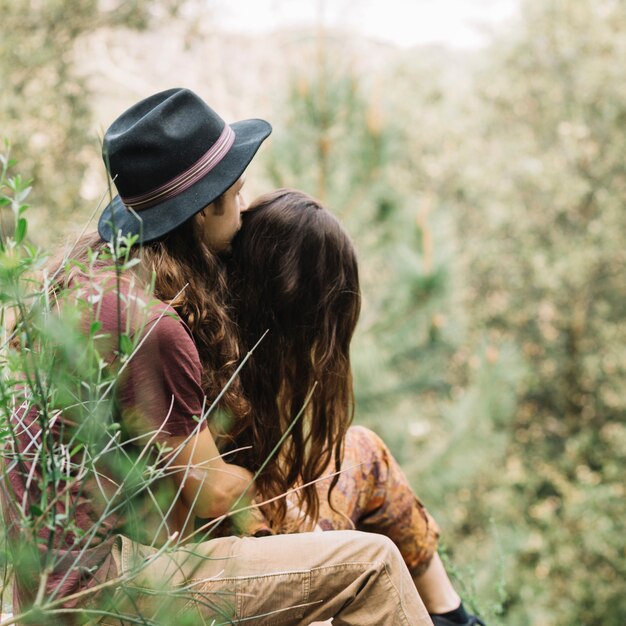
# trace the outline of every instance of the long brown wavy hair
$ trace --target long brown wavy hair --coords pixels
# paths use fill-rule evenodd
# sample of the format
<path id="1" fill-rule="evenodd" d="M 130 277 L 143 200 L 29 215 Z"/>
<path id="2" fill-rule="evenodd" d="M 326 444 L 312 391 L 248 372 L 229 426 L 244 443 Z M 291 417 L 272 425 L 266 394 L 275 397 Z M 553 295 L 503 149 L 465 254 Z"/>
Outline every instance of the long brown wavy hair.
<path id="1" fill-rule="evenodd" d="M 234 241 L 228 268 L 234 318 L 238 325 L 242 353 L 251 349 L 265 332 L 269 331 L 240 373 L 241 381 L 252 410 L 244 419 L 240 419 L 231 433 L 238 446 L 250 446 L 238 460 L 254 471 L 259 470 L 290 427 L 279 454 L 271 458 L 257 480 L 257 488 L 266 499 L 278 496 L 295 485 L 304 485 L 319 478 L 329 468 L 332 457 L 339 470 L 345 435 L 353 416 L 354 404 L 349 348 L 360 310 L 360 293 L 357 262 L 352 242 L 337 220 L 316 200 L 297 190 L 281 189 L 257 198 L 243 215 L 243 226 Z M 299 490 L 300 507 L 310 519 L 317 520 L 319 501 L 315 484 Z M 284 497 L 269 505 L 268 516 L 277 527 L 285 520 L 286 506 Z M 294 423 L 296 417 L 306 404 L 302 417 Z"/>
<path id="2" fill-rule="evenodd" d="M 128 257 L 140 260 L 131 270 L 147 286 L 154 279 L 153 295 L 158 299 L 170 304 L 191 330 L 202 364 L 202 387 L 210 403 L 226 385 L 236 369 L 239 358 L 237 336 L 227 309 L 225 269 L 223 262 L 211 251 L 201 238 L 201 229 L 197 224 L 196 218 L 191 218 L 160 240 L 131 248 Z M 100 252 L 101 256 L 94 266 L 94 270 L 112 266 L 111 258 L 104 254 L 110 245 L 102 241 L 96 232 L 82 237 L 73 248 L 69 258 L 87 264 L 91 252 Z M 236 418 L 248 415 L 249 406 L 243 394 L 239 380 L 235 379 L 224 394 L 219 405 Z M 57 259 L 52 268 L 57 275 L 54 285 L 54 289 L 61 289 L 71 280 L 72 276 L 82 271 L 79 265 L 73 263 L 68 271 L 63 271 L 64 259 Z"/>

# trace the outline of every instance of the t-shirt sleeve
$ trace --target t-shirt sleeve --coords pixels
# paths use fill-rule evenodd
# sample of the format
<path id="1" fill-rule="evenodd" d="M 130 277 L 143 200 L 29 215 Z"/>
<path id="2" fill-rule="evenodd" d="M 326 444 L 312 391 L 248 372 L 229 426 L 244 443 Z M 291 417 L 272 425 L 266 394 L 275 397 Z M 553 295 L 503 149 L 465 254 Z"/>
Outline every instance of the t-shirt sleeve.
<path id="1" fill-rule="evenodd" d="M 172 313 L 170 312 L 150 320 L 142 331 L 137 349 L 130 359 L 127 374 L 121 381 L 122 416 L 125 427 L 132 436 L 149 435 L 158 431 L 155 441 L 162 441 L 172 436 L 187 436 L 195 430 L 199 432 L 206 424 L 202 417 L 204 405 L 204 396 L 201 386 L 201 365 L 196 347 L 187 329 L 179 318 Z"/>

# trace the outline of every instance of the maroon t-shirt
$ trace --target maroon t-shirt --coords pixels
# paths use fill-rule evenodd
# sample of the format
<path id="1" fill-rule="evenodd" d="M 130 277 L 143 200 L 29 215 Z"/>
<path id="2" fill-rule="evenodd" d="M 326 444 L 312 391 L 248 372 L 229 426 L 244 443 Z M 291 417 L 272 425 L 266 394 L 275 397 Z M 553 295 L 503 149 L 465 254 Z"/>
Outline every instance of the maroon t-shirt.
<path id="1" fill-rule="evenodd" d="M 147 441 L 163 442 L 172 436 L 186 436 L 205 427 L 201 419 L 204 399 L 201 387 L 201 368 L 199 356 L 188 329 L 172 308 L 161 302 L 152 300 L 129 279 L 123 279 L 118 294 L 114 276 L 103 274 L 94 279 L 79 278 L 73 281 L 73 298 L 90 304 L 84 309 L 90 313 L 81 323 L 85 329 L 97 321 L 101 353 L 109 368 L 122 368 L 114 395 L 116 402 L 109 405 L 111 419 L 121 423 L 121 441 L 137 440 L 123 445 L 124 456 L 136 457 Z M 71 524 L 60 522 L 58 526 L 38 528 L 40 556 L 54 552 L 54 566 L 46 585 L 47 595 L 54 592 L 56 597 L 68 596 L 116 575 L 111 549 L 117 533 L 128 532 L 128 509 L 123 506 L 111 511 L 102 522 L 101 515 L 120 481 L 120 465 L 113 466 L 106 454 L 97 469 L 101 475 L 97 481 L 90 475 L 73 480 L 82 452 L 62 447 L 77 424 L 74 412 L 70 420 L 62 412 L 54 419 L 51 434 L 57 454 L 72 455 L 71 479 L 60 483 L 56 494 L 48 493 L 45 498 L 40 489 L 43 467 L 39 451 L 42 435 L 37 410 L 29 401 L 28 388 L 25 384 L 21 397 L 16 396 L 16 408 L 12 420 L 16 438 L 8 437 L 4 454 L 8 480 L 2 484 L 3 513 L 9 536 L 17 541 L 25 532 L 23 510 L 37 518 L 47 501 L 59 516 L 70 516 Z M 25 560 L 16 572 L 14 592 L 14 612 L 33 601 L 42 572 L 37 558 L 29 566 Z M 121 334 L 136 342 L 136 350 L 127 363 L 115 352 Z M 18 449 L 24 461 L 17 464 L 15 453 Z M 74 607 L 76 602 L 68 601 L 65 606 Z"/>

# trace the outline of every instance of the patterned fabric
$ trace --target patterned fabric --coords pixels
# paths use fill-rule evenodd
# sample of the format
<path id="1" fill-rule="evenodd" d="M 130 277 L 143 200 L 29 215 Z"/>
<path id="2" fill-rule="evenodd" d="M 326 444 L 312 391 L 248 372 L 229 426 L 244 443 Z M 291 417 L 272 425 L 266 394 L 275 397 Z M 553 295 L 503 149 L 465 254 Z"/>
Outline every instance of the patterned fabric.
<path id="1" fill-rule="evenodd" d="M 398 547 L 413 577 L 419 576 L 427 567 L 437 548 L 439 527 L 412 490 L 405 475 L 383 441 L 372 430 L 359 426 L 353 426 L 348 431 L 345 445 L 342 472 L 331 496 L 332 508 L 328 500 L 328 488 L 332 479 L 326 479 L 317 484 L 320 498 L 320 518 L 317 524 L 324 530 L 354 529 L 387 535 Z"/>
<path id="2" fill-rule="evenodd" d="M 412 576 L 417 577 L 425 571 L 437 549 L 439 533 L 438 525 L 414 493 L 405 475 L 385 444 L 373 431 L 361 426 L 353 426 L 348 431 L 345 443 L 344 456 L 338 482 L 331 494 L 332 508 L 328 500 L 328 489 L 332 478 L 318 481 L 317 486 L 320 502 L 320 514 L 317 524 L 317 530 L 358 530 L 386 535 L 397 545 Z M 251 535 L 262 536 L 272 533 L 259 510 L 253 510 L 237 524 L 229 520 L 212 529 L 210 537 L 223 537 L 231 535 Z M 288 516 L 277 534 L 286 534 L 313 530 L 311 523 L 303 518 L 297 506 L 297 498 L 288 498 Z M 326 474 L 334 473 L 334 463 L 332 459 Z"/>

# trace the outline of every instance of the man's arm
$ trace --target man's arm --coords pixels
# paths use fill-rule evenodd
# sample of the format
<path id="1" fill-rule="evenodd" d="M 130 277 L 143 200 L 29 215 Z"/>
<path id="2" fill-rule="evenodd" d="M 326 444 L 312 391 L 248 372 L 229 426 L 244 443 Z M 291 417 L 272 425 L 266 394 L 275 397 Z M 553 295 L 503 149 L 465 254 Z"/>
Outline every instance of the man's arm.
<path id="1" fill-rule="evenodd" d="M 220 455 L 209 429 L 205 428 L 190 437 L 170 437 L 168 443 L 177 451 L 170 467 L 178 469 L 173 476 L 177 486 L 181 486 L 181 495 L 184 503 L 196 517 L 211 518 L 220 516 L 229 512 L 233 504 L 245 493 L 240 505 L 244 506 L 253 499 L 256 493 L 253 482 L 253 475 L 243 467 L 225 462 Z"/>

